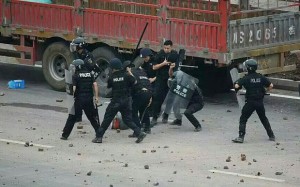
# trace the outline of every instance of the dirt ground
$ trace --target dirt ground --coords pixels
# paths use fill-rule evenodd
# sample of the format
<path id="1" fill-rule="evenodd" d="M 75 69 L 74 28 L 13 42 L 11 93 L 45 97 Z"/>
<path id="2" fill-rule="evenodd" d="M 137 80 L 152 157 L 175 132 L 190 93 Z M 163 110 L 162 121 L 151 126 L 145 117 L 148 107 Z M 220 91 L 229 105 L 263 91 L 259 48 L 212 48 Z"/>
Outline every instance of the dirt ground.
<path id="1" fill-rule="evenodd" d="M 291 53 L 288 57 L 287 55 L 286 59 L 285 64 L 293 64 L 295 62 L 297 67 L 296 70 L 287 72 L 272 74 L 269 76 L 277 78 L 288 79 L 296 81 L 300 81 L 300 52 Z"/>

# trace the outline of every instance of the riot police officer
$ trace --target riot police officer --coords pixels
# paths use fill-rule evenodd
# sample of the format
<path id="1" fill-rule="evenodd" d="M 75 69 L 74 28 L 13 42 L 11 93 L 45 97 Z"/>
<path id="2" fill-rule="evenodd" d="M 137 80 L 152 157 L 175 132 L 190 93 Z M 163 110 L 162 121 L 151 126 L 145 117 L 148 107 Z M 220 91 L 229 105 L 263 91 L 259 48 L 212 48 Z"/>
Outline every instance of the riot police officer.
<path id="1" fill-rule="evenodd" d="M 76 59 L 80 59 L 84 61 L 85 67 L 97 77 L 100 71 L 100 69 L 97 63 L 95 63 L 93 56 L 90 52 L 86 49 L 87 45 L 84 39 L 85 38 L 79 37 L 76 38 L 71 41 L 70 46 L 70 51 L 74 54 L 74 58 Z M 78 115 L 78 119 L 76 119 L 76 122 L 81 122 L 82 120 L 82 110 Z"/>
<path id="2" fill-rule="evenodd" d="M 195 89 L 191 97 L 188 102 L 187 106 L 184 112 L 184 114 L 186 117 L 192 124 L 195 128 L 193 131 L 198 132 L 202 130 L 202 126 L 198 120 L 194 115 L 194 114 L 202 109 L 204 105 L 202 92 L 200 88 L 198 87 L 194 81 L 190 81 L 194 78 L 191 76 L 189 84 L 193 84 L 188 86 L 192 87 L 196 88 Z M 169 125 L 174 125 L 181 126 L 182 124 L 182 116 L 180 112 L 180 106 L 176 106 L 177 102 L 173 108 L 175 117 L 176 119 Z M 176 80 L 181 78 L 182 77 L 177 77 L 175 76 L 176 72 L 174 74 L 173 69 L 175 68 L 175 64 L 174 64 L 170 66 L 169 75 L 171 77 L 175 80 L 172 81 L 176 81 Z M 188 75 L 190 75 L 191 74 L 189 69 L 187 68 L 182 68 L 181 70 Z M 183 105 L 183 103 L 180 104 Z"/>
<path id="3" fill-rule="evenodd" d="M 132 73 L 138 82 L 133 86 L 132 93 L 131 92 L 133 102 L 132 103 L 132 115 L 133 121 L 138 127 L 142 128 L 142 124 L 146 125 L 145 126 L 143 131 L 148 134 L 151 133 L 150 124 L 150 119 L 148 111 L 148 109 L 151 103 L 152 97 L 152 93 L 151 84 L 149 80 L 145 71 L 140 67 L 132 69 Z M 123 68 L 131 68 L 131 62 L 126 60 L 123 64 Z M 133 137 L 136 135 L 134 134 L 130 135 L 129 136 L 129 137 Z"/>
<path id="4" fill-rule="evenodd" d="M 105 132 L 109 126 L 116 114 L 119 112 L 121 113 L 123 122 L 130 128 L 134 131 L 134 134 L 137 138 L 136 143 L 140 143 L 146 137 L 146 133 L 142 132 L 140 128 L 132 121 L 132 99 L 130 94 L 130 90 L 131 90 L 134 84 L 136 84 L 136 80 L 132 74 L 129 68 L 127 68 L 127 71 L 123 70 L 121 61 L 117 58 L 115 58 L 110 61 L 110 66 L 112 70 L 112 74 L 109 79 L 107 84 L 107 88 L 112 88 L 112 97 L 111 101 L 106 109 L 103 121 L 99 130 L 99 137 L 93 142 L 102 143 L 102 138 Z"/>
<path id="5" fill-rule="evenodd" d="M 242 78 L 237 81 L 234 85 L 235 90 L 237 91 L 243 87 L 246 89 L 246 93 L 245 98 L 246 99 L 245 104 L 242 109 L 242 112 L 240 117 L 239 126 L 239 136 L 232 141 L 235 143 L 243 143 L 246 132 L 246 125 L 247 121 L 254 111 L 258 114 L 259 118 L 268 134 L 270 141 L 275 141 L 275 137 L 270 125 L 269 121 L 265 114 L 265 110 L 263 100 L 267 88 L 268 91 L 272 89 L 273 85 L 266 77 L 256 72 L 258 64 L 256 60 L 252 59 L 249 59 L 244 62 L 244 67 L 246 67 L 248 74 Z"/>
<path id="6" fill-rule="evenodd" d="M 159 116 L 161 111 L 161 107 L 164 100 L 167 94 L 169 89 L 167 84 L 169 76 L 168 70 L 169 71 L 170 64 L 176 63 L 178 56 L 178 53 L 174 50 L 172 50 L 172 48 L 173 44 L 171 40 L 166 40 L 164 43 L 164 48 L 160 51 L 158 53 L 155 58 L 153 68 L 153 70 L 156 70 L 156 80 L 154 93 L 153 100 L 153 117 L 151 123 L 153 125 L 157 124 L 157 119 Z M 168 114 L 164 113 L 163 112 L 163 117 L 162 122 L 167 124 L 168 120 Z M 178 64 L 176 64 L 175 69 L 175 71 L 178 67 Z"/>
<path id="7" fill-rule="evenodd" d="M 83 109 L 87 117 L 94 129 L 96 133 L 96 138 L 99 137 L 98 132 L 99 127 L 100 129 L 100 124 L 98 115 L 98 111 L 94 104 L 93 97 L 95 97 L 95 101 L 97 104 L 99 100 L 98 93 L 98 87 L 93 74 L 86 68 L 84 63 L 81 59 L 73 60 L 73 64 L 75 64 L 76 68 L 75 75 L 74 73 L 72 83 L 73 85 L 72 90 L 75 100 L 74 107 L 75 105 L 75 115 L 69 114 L 67 121 L 63 130 L 63 133 L 61 137 L 62 140 L 67 140 L 72 130 L 79 114 L 80 116 Z"/>

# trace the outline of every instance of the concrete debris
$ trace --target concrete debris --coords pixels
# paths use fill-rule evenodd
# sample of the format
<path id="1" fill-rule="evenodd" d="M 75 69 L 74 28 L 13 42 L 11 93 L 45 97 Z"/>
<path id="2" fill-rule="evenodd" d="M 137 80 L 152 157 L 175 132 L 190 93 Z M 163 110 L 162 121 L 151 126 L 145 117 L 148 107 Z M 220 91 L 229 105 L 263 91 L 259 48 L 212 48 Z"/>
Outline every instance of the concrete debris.
<path id="1" fill-rule="evenodd" d="M 257 162 L 257 160 L 255 159 L 253 159 L 253 162 Z"/>
<path id="2" fill-rule="evenodd" d="M 207 179 L 211 179 L 211 177 L 209 176 L 207 176 Z"/>
<path id="3" fill-rule="evenodd" d="M 145 169 L 149 169 L 149 165 L 145 165 L 144 168 Z"/>
<path id="4" fill-rule="evenodd" d="M 241 161 L 245 161 L 246 159 L 246 155 L 245 154 L 241 154 Z"/>
<path id="5" fill-rule="evenodd" d="M 111 185 L 110 183 L 110 187 L 113 187 L 112 183 Z"/>
<path id="6" fill-rule="evenodd" d="M 261 176 L 263 174 L 259 172 L 255 175 L 257 176 Z"/>
<path id="7" fill-rule="evenodd" d="M 231 156 L 227 156 L 229 157 L 226 159 L 226 162 L 231 162 Z"/>
<path id="8" fill-rule="evenodd" d="M 177 174 L 177 171 L 174 171 L 173 174 Z"/>
<path id="9" fill-rule="evenodd" d="M 276 172 L 275 175 L 282 175 L 284 173 L 282 172 Z"/>
<path id="10" fill-rule="evenodd" d="M 24 143 L 26 144 L 24 145 L 25 147 L 29 147 L 30 143 L 28 141 Z"/>
<path id="11" fill-rule="evenodd" d="M 168 180 L 168 182 L 175 182 L 172 180 Z"/>
<path id="12" fill-rule="evenodd" d="M 229 169 L 229 167 L 228 166 L 224 166 L 224 169 Z"/>
<path id="13" fill-rule="evenodd" d="M 76 172 L 76 174 L 80 174 L 82 172 L 77 171 L 79 172 Z"/>
<path id="14" fill-rule="evenodd" d="M 231 110 L 227 110 L 228 113 L 233 111 L 231 111 Z"/>
<path id="15" fill-rule="evenodd" d="M 244 182 L 243 178 L 242 180 L 241 178 L 240 182 Z"/>
<path id="16" fill-rule="evenodd" d="M 6 94 L 4 92 L 0 92 L 0 96 L 4 96 Z"/>
<path id="17" fill-rule="evenodd" d="M 69 147 L 73 147 L 73 144 L 69 144 Z"/>
<path id="18" fill-rule="evenodd" d="M 7 144 L 10 144 L 8 141 Z"/>
<path id="19" fill-rule="evenodd" d="M 156 152 L 156 150 L 151 150 L 152 153 Z"/>
<path id="20" fill-rule="evenodd" d="M 56 99 L 56 102 L 62 102 L 64 100 L 62 99 Z"/>
<path id="21" fill-rule="evenodd" d="M 82 125 L 78 125 L 77 128 L 78 129 L 83 129 L 83 126 Z"/>
<path id="22" fill-rule="evenodd" d="M 169 148 L 169 146 L 164 146 L 164 148 Z"/>
<path id="23" fill-rule="evenodd" d="M 248 162 L 248 165 L 251 165 L 251 162 Z"/>
<path id="24" fill-rule="evenodd" d="M 128 166 L 127 162 L 124 166 L 124 167 L 128 167 Z"/>
<path id="25" fill-rule="evenodd" d="M 278 143 L 277 141 L 276 145 L 280 145 L 279 141 Z"/>
<path id="26" fill-rule="evenodd" d="M 38 148 L 39 153 L 40 152 L 44 151 L 44 149 L 42 148 Z"/>
<path id="27" fill-rule="evenodd" d="M 159 186 L 159 183 L 157 182 L 152 184 L 154 185 L 152 186 Z"/>
<path id="28" fill-rule="evenodd" d="M 81 153 L 77 153 L 78 156 L 81 156 Z"/>
<path id="29" fill-rule="evenodd" d="M 284 150 L 284 148 L 281 148 L 281 150 Z"/>
<path id="30" fill-rule="evenodd" d="M 146 150 L 142 150 L 142 153 L 146 153 L 147 151 Z"/>
<path id="31" fill-rule="evenodd" d="M 288 120 L 288 118 L 287 117 L 283 117 L 283 120 Z"/>
<path id="32" fill-rule="evenodd" d="M 87 174 L 87 176 L 91 176 L 92 172 L 93 171 L 89 171 Z"/>
<path id="33" fill-rule="evenodd" d="M 119 129 L 116 130 L 118 134 L 119 133 L 122 131 Z"/>

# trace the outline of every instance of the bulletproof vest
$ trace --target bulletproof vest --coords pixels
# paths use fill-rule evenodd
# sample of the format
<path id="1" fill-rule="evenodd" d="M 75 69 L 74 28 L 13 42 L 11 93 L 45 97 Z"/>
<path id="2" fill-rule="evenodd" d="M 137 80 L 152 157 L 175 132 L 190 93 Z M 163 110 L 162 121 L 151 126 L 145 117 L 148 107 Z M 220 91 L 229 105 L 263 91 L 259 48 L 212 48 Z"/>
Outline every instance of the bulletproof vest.
<path id="1" fill-rule="evenodd" d="M 264 98 L 265 92 L 263 81 L 263 77 L 261 74 L 255 73 L 251 73 L 245 76 L 246 81 L 244 86 L 246 89 L 246 99 L 249 100 L 259 100 Z"/>
<path id="2" fill-rule="evenodd" d="M 148 77 L 151 78 L 155 77 L 156 76 L 156 72 L 157 71 L 153 70 L 153 59 L 152 56 L 148 62 L 144 62 L 142 65 L 142 67 L 145 71 Z"/>
<path id="3" fill-rule="evenodd" d="M 127 72 L 123 70 L 122 71 L 118 71 L 111 74 L 113 75 L 110 77 L 110 79 L 112 86 L 112 98 L 116 98 L 114 99 L 125 97 L 129 97 L 131 92 L 130 91 L 132 88 L 133 84 L 130 83 L 128 77 L 129 76 Z"/>
<path id="4" fill-rule="evenodd" d="M 165 59 L 170 62 L 175 63 L 176 63 L 178 56 L 177 52 L 173 50 L 169 53 L 165 53 L 162 49 L 157 55 L 157 63 L 162 63 Z M 163 80 L 167 80 L 169 77 L 169 66 L 165 66 L 157 70 L 157 77 L 158 81 Z M 176 71 L 178 67 L 178 65 L 177 65 L 174 70 Z"/>
<path id="5" fill-rule="evenodd" d="M 143 88 L 145 88 L 150 91 L 151 91 L 151 84 L 147 76 L 147 75 L 143 69 L 137 68 L 138 69 L 134 69 L 132 72 L 135 77 L 137 81 L 137 82 L 133 87 L 133 91 L 132 95 L 138 94 L 138 93 L 142 91 Z"/>
<path id="6" fill-rule="evenodd" d="M 85 68 L 78 70 L 75 74 L 75 76 L 78 77 L 78 81 L 76 87 L 75 93 L 75 97 L 78 96 L 87 96 L 85 97 L 91 96 L 92 98 L 93 94 L 93 84 L 94 80 L 93 75 L 90 71 Z"/>

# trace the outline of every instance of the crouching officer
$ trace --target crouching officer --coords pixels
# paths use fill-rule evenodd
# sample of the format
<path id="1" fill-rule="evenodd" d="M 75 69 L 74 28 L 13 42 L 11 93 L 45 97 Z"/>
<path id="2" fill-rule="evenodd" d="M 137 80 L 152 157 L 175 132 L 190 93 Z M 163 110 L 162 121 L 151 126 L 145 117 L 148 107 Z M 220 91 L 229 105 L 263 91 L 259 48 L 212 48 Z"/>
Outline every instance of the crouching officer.
<path id="1" fill-rule="evenodd" d="M 234 86 L 236 91 L 237 91 L 243 87 L 246 89 L 246 93 L 245 97 L 246 97 L 245 105 L 243 106 L 239 124 L 239 135 L 240 136 L 231 141 L 235 143 L 243 143 L 245 134 L 246 126 L 247 121 L 254 111 L 258 114 L 259 118 L 268 134 L 270 141 L 275 141 L 275 137 L 270 125 L 269 121 L 265 114 L 265 110 L 263 100 L 264 96 L 266 92 L 265 87 L 268 91 L 272 89 L 273 85 L 266 77 L 256 72 L 258 64 L 256 60 L 252 59 L 249 59 L 244 62 L 244 66 L 246 67 L 248 74 L 244 77 L 240 79 L 236 82 Z"/>
<path id="2" fill-rule="evenodd" d="M 83 37 L 76 37 L 70 44 L 70 51 L 74 54 L 74 58 L 76 59 L 80 59 L 84 61 L 85 67 L 97 77 L 100 72 L 100 69 L 97 63 L 96 64 L 92 54 L 87 50 L 87 45 Z M 82 120 L 82 110 L 78 115 L 76 121 L 77 122 L 81 122 Z"/>
<path id="3" fill-rule="evenodd" d="M 76 59 L 78 60 L 74 60 L 72 64 L 74 64 L 76 68 L 75 73 L 72 78 L 72 85 L 69 89 L 73 95 L 75 99 L 74 108 L 75 106 L 75 114 L 69 111 L 69 116 L 65 125 L 61 139 L 63 140 L 67 140 L 73 128 L 77 118 L 79 114 L 80 116 L 83 109 L 87 117 L 94 129 L 96 133 L 96 138 L 100 136 L 97 133 L 100 126 L 99 118 L 98 113 L 94 104 L 93 97 L 95 96 L 96 104 L 98 101 L 98 87 L 96 83 L 92 73 L 85 67 L 84 62 L 80 59 Z"/>
<path id="4" fill-rule="evenodd" d="M 140 128 L 142 128 L 144 123 L 145 126 L 143 131 L 146 133 L 151 133 L 150 124 L 150 119 L 148 109 L 151 103 L 152 99 L 152 95 L 151 84 L 149 80 L 145 71 L 140 67 L 132 70 L 132 73 L 136 79 L 137 83 L 133 86 L 132 93 L 131 92 L 133 101 L 132 106 L 132 114 L 133 122 Z M 125 61 L 123 64 L 123 68 L 130 68 L 134 66 L 130 61 Z M 129 135 L 129 137 L 135 137 L 135 134 L 131 134 L 133 135 Z"/>
<path id="5" fill-rule="evenodd" d="M 137 138 L 136 143 L 140 143 L 146 137 L 146 133 L 142 132 L 140 128 L 132 121 L 132 99 L 130 96 L 130 91 L 135 83 L 137 82 L 128 67 L 127 71 L 123 70 L 121 61 L 117 58 L 115 58 L 110 61 L 110 66 L 112 70 L 112 74 L 107 83 L 107 88 L 112 88 L 112 97 L 111 101 L 106 109 L 103 121 L 99 130 L 99 137 L 92 142 L 98 143 L 102 143 L 102 137 L 117 113 L 119 112 L 121 113 L 123 122 L 130 128 L 134 131 L 134 134 Z"/>

